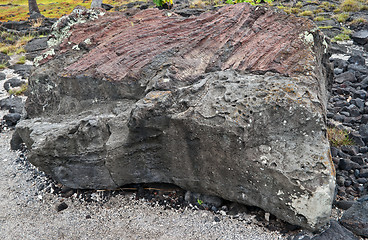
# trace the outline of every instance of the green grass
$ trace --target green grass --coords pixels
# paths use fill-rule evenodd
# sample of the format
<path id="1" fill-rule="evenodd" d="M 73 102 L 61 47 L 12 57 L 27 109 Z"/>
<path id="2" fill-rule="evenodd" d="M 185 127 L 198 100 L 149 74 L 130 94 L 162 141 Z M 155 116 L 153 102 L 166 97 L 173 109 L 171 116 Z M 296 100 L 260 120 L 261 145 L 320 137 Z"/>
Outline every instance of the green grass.
<path id="1" fill-rule="evenodd" d="M 89 8 L 92 0 L 41 0 L 37 0 L 38 6 L 41 13 L 43 16 L 51 18 L 58 18 L 63 15 L 68 14 L 78 5 L 83 6 Z M 28 0 L 0 0 L 0 5 L 7 5 L 0 8 L 0 21 L 15 21 L 24 20 L 28 19 Z M 115 5 L 121 5 L 125 3 L 132 2 L 131 0 L 104 0 L 103 2 L 108 4 Z"/>
<path id="2" fill-rule="evenodd" d="M 26 60 L 26 57 L 25 56 L 21 56 L 18 61 L 17 64 L 25 64 Z"/>
<path id="3" fill-rule="evenodd" d="M 11 95 L 18 95 L 16 96 L 22 95 L 26 92 L 28 88 L 28 84 L 27 83 L 20 86 L 21 87 L 14 88 L 9 90 L 8 93 Z"/>
<path id="4" fill-rule="evenodd" d="M 337 147 L 349 145 L 354 145 L 354 141 L 353 140 L 349 138 L 349 134 L 346 130 L 342 130 L 335 128 L 328 128 L 327 130 L 327 134 L 329 141 L 331 145 Z"/>
<path id="5" fill-rule="evenodd" d="M 313 12 L 311 11 L 304 11 L 300 13 L 299 12 L 299 16 L 313 16 Z"/>
<path id="6" fill-rule="evenodd" d="M 0 69 L 4 69 L 7 68 L 7 65 L 3 63 L 0 63 Z"/>
<path id="7" fill-rule="evenodd" d="M 314 21 L 323 21 L 327 19 L 323 16 L 318 16 L 314 18 Z"/>
<path id="8" fill-rule="evenodd" d="M 331 29 L 334 27 L 332 26 L 328 25 L 330 26 L 320 26 L 317 28 L 322 29 Z"/>
<path id="9" fill-rule="evenodd" d="M 342 13 L 338 14 L 331 16 L 339 22 L 342 23 L 346 22 L 346 20 L 350 17 L 349 13 Z"/>

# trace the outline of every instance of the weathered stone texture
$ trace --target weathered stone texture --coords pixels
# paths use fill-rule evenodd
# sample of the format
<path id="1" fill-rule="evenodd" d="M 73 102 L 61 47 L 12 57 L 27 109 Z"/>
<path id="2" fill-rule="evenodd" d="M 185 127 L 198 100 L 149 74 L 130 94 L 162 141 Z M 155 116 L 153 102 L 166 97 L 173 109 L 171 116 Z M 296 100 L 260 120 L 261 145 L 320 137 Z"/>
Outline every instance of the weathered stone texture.
<path id="1" fill-rule="evenodd" d="M 30 78 L 31 91 L 26 108 L 29 118 L 20 122 L 16 131 L 30 149 L 29 159 L 34 164 L 67 186 L 75 188 L 116 188 L 124 184 L 143 182 L 160 182 L 173 183 L 188 190 L 219 196 L 229 200 L 260 207 L 286 221 L 311 229 L 316 229 L 328 222 L 334 193 L 334 171 L 325 130 L 325 111 L 329 69 L 326 64 L 326 42 L 318 30 L 307 20 L 244 4 L 223 7 L 216 12 L 208 12 L 196 17 L 185 18 L 154 9 L 144 10 L 131 17 L 126 17 L 121 13 L 109 13 L 93 21 L 86 20 L 86 16 L 98 16 L 86 9 L 61 20 L 55 32 L 60 32 L 60 27 L 71 31 L 55 35 L 52 46 L 38 61 L 39 66 Z M 84 22 L 77 25 L 80 13 Z"/>

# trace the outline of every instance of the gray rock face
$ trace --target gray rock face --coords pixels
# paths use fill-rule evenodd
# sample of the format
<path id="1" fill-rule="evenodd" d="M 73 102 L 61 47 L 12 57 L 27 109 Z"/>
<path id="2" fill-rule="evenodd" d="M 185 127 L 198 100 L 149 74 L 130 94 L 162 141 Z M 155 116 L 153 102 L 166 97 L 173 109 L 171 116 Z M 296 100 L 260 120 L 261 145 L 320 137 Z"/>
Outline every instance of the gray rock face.
<path id="1" fill-rule="evenodd" d="M 68 187 L 77 188 L 112 189 L 128 183 L 159 182 L 172 183 L 191 191 L 215 196 L 245 204 L 258 206 L 284 220 L 314 230 L 328 222 L 334 193 L 335 174 L 330 154 L 325 125 L 326 88 L 328 84 L 324 39 L 319 32 L 302 29 L 310 23 L 305 20 L 293 19 L 244 4 L 237 4 L 214 12 L 186 19 L 179 17 L 172 19 L 165 16 L 159 10 L 146 10 L 137 16 L 140 20 L 121 28 L 118 21 L 125 23 L 125 18 L 114 13 L 99 18 L 95 21 L 114 21 L 110 29 L 114 35 L 114 26 L 121 36 L 117 36 L 116 48 L 119 53 L 114 62 L 103 56 L 103 46 L 113 46 L 105 43 L 101 37 L 110 41 L 109 33 L 100 34 L 94 27 L 95 36 L 80 34 L 77 24 L 67 38 L 71 44 L 59 39 L 60 46 L 50 51 L 38 60 L 39 65 L 30 78 L 29 83 L 31 90 L 26 106 L 29 118 L 17 123 L 17 133 L 30 149 L 29 161 Z M 208 46 L 201 41 L 189 41 L 183 36 L 183 46 L 176 42 L 174 48 L 159 52 L 160 46 L 139 44 L 140 39 L 150 35 L 145 32 L 167 23 L 166 30 L 168 39 L 179 35 L 173 30 L 188 29 L 179 26 L 195 19 L 198 29 L 189 30 L 203 33 L 201 26 L 207 30 L 211 21 L 225 21 L 233 35 L 225 34 L 227 44 L 217 47 L 218 41 L 211 42 L 211 38 L 206 38 Z M 276 45 L 275 54 L 255 65 L 248 65 L 246 72 L 241 69 L 247 61 L 256 59 L 256 54 L 243 55 L 244 48 L 252 48 L 243 42 L 247 40 L 238 34 L 254 34 L 258 45 L 261 38 L 285 33 L 282 27 L 295 21 L 296 26 L 286 28 L 293 33 L 282 35 L 292 42 L 290 46 Z M 135 53 L 124 58 L 122 47 L 131 41 L 132 31 L 138 31 L 135 46 L 145 53 L 144 46 L 148 46 L 152 50 L 145 61 L 130 65 Z M 257 21 L 263 24 L 268 21 L 279 26 L 271 29 L 282 33 L 274 33 L 268 28 L 264 32 Z M 98 68 L 92 66 L 90 62 L 107 61 Z M 241 16 L 238 21 L 226 21 L 231 16 Z M 68 20 L 64 18 L 57 24 L 66 27 Z M 84 54 L 91 54 L 95 51 L 94 59 L 87 59 Z M 261 48 L 258 53 L 263 56 L 262 50 L 270 51 L 268 44 L 265 49 Z M 100 26 L 99 22 L 93 22 L 90 26 Z M 92 29 L 83 25 L 84 32 Z M 217 24 L 210 28 L 215 31 Z M 213 58 L 207 57 L 206 50 Z M 145 22 L 144 16 L 150 16 Z M 172 26 L 173 32 L 168 31 Z"/>

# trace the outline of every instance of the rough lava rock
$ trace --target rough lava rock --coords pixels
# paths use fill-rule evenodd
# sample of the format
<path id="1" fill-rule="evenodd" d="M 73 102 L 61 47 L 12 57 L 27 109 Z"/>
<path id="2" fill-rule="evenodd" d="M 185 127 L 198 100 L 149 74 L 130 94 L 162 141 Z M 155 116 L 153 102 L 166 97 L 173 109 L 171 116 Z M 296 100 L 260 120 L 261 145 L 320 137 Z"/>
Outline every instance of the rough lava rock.
<path id="1" fill-rule="evenodd" d="M 364 201 L 365 202 L 357 202 L 350 208 L 344 213 L 340 221 L 342 225 L 349 229 L 350 230 L 354 233 L 363 237 L 368 237 L 368 202 Z"/>
<path id="2" fill-rule="evenodd" d="M 311 21 L 260 7 L 253 7 L 247 4 L 238 4 L 186 18 L 167 11 L 152 9 L 140 11 L 131 17 L 119 12 L 107 13 L 101 9 L 88 10 L 81 8 L 75 9 L 71 15 L 61 18 L 53 27 L 52 37 L 48 42 L 49 48 L 35 60 L 38 66 L 29 79 L 30 91 L 26 106 L 28 117 L 18 123 L 16 132 L 30 149 L 29 160 L 58 181 L 71 188 L 112 189 L 130 183 L 162 182 L 175 184 L 185 189 L 261 208 L 290 223 L 315 230 L 329 222 L 335 186 L 335 173 L 326 136 L 326 100 L 332 72 L 328 63 L 327 42 Z"/>

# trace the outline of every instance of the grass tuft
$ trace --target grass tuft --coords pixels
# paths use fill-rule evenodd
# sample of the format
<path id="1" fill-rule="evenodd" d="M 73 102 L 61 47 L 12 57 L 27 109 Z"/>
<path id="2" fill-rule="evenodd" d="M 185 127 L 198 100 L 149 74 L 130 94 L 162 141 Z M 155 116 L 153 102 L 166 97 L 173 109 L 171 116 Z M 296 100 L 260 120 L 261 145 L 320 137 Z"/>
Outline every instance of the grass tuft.
<path id="1" fill-rule="evenodd" d="M 335 147 L 337 147 L 349 145 L 354 145 L 354 141 L 349 137 L 349 132 L 345 131 L 347 130 L 342 130 L 335 128 L 328 128 L 327 131 L 327 136 L 331 145 Z"/>

